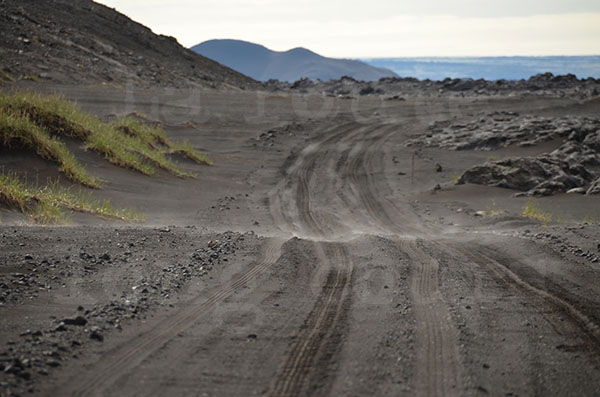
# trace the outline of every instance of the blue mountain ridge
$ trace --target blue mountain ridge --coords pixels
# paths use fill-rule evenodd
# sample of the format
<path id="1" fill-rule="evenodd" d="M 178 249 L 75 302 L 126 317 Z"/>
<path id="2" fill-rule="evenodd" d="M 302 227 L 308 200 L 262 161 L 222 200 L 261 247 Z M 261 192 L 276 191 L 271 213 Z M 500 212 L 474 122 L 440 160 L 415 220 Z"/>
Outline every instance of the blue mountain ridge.
<path id="1" fill-rule="evenodd" d="M 263 46 L 245 41 L 224 39 L 225 40 L 209 40 L 192 47 L 191 50 L 256 80 L 265 81 L 271 79 L 292 82 L 304 77 L 314 80 L 319 79 L 324 81 L 338 79 L 345 75 L 358 80 L 371 81 L 378 80 L 383 77 L 399 77 L 389 69 L 372 66 L 364 62 L 357 60 L 327 58 L 304 48 L 296 48 L 283 52 L 273 51 Z"/>

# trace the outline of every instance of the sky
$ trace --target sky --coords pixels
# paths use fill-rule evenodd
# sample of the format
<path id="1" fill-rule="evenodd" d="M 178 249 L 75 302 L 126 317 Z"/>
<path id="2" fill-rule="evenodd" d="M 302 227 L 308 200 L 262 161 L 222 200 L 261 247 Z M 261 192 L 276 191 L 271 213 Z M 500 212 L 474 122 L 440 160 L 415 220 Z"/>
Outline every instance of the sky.
<path id="1" fill-rule="evenodd" d="M 430 56 L 485 56 L 600 55 L 600 0 L 344 0 L 294 0 L 96 0 L 125 14 L 150 28 L 156 33 L 173 36 L 184 46 L 189 47 L 211 39 L 238 39 L 261 44 L 278 52 L 297 47 L 305 47 L 325 56 L 343 58 L 409 57 Z"/>

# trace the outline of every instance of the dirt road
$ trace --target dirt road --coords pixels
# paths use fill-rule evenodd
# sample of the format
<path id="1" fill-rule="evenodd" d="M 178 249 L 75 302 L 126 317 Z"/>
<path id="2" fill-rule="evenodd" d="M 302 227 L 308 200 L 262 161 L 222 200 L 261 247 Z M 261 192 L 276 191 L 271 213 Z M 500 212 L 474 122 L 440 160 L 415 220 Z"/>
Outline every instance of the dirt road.
<path id="1" fill-rule="evenodd" d="M 211 105 L 222 114 L 219 122 L 205 117 L 203 125 L 224 132 L 215 139 L 213 157 L 231 160 L 221 171 L 208 170 L 199 184 L 231 176 L 212 192 L 195 191 L 204 200 L 216 199 L 220 193 L 247 195 L 231 211 L 202 211 L 194 220 L 213 230 L 256 231 L 263 236 L 258 254 L 232 260 L 201 287 L 186 289 L 172 306 L 154 310 L 153 315 L 126 328 L 74 360 L 66 360 L 50 381 L 42 382 L 36 392 L 43 395 L 320 396 L 407 395 L 430 396 L 475 395 L 594 395 L 600 392 L 600 266 L 584 264 L 549 247 L 516 234 L 507 224 L 520 222 L 517 217 L 483 223 L 473 218 L 458 218 L 453 208 L 473 201 L 460 190 L 440 199 L 429 191 L 452 172 L 480 160 L 485 154 L 444 153 L 436 150 L 417 153 L 401 145 L 408 138 L 424 132 L 429 122 L 492 107 L 559 114 L 574 111 L 569 101 L 502 99 L 487 102 L 460 100 L 455 104 L 425 100 L 397 104 L 365 103 L 356 106 L 336 100 L 337 113 L 310 123 L 284 104 L 260 117 L 272 124 L 295 121 L 306 123 L 305 134 L 286 138 L 265 149 L 253 146 L 240 125 L 225 101 L 214 99 Z M 171 213 L 175 219 L 194 205 L 186 203 Z M 449 171 L 438 175 L 434 163 L 442 161 Z M 173 202 L 191 192 L 175 190 Z M 498 201 L 509 195 L 491 189 Z M 528 222 L 519 225 L 533 230 L 542 227 Z M 124 198 L 141 194 L 133 190 L 124 192 Z M 168 199 L 158 192 L 157 199 L 164 206 Z M 264 127 L 259 123 L 251 127 L 260 132 Z M 159 243 L 150 252 L 161 250 Z"/>

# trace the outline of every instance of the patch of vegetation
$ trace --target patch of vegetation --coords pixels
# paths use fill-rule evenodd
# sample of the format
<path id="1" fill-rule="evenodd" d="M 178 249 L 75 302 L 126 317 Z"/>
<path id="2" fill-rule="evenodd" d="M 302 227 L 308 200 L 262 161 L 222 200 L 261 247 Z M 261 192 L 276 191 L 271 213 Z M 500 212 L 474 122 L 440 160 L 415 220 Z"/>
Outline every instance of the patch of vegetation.
<path id="1" fill-rule="evenodd" d="M 123 85 L 114 83 L 100 82 L 102 83 L 91 84 L 87 87 L 94 88 L 108 88 L 120 90 L 124 90 L 125 88 Z"/>
<path id="2" fill-rule="evenodd" d="M 582 221 L 582 223 L 587 224 L 592 224 L 597 222 L 597 217 L 593 215 L 588 215 L 590 214 L 586 215 Z"/>
<path id="3" fill-rule="evenodd" d="M 503 214 L 504 212 L 504 210 L 497 207 L 495 200 L 494 199 L 491 203 L 486 206 L 486 215 L 489 216 L 498 216 Z"/>
<path id="4" fill-rule="evenodd" d="M 100 187 L 100 181 L 87 173 L 64 144 L 55 138 L 51 137 L 46 130 L 42 128 L 27 118 L 14 114 L 4 107 L 0 107 L 0 146 L 7 148 L 26 148 L 34 150 L 40 157 L 57 163 L 60 171 L 68 178 L 73 181 L 89 187 L 96 188 Z"/>
<path id="5" fill-rule="evenodd" d="M 533 219 L 537 220 L 543 223 L 544 225 L 552 221 L 552 213 L 545 211 L 535 203 L 533 199 L 530 198 L 524 207 L 522 212 L 522 216 Z"/>
<path id="6" fill-rule="evenodd" d="M 189 177 L 190 175 L 182 171 L 168 159 L 167 154 L 174 150 L 181 150 L 185 155 L 202 164 L 210 164 L 209 160 L 185 143 L 178 145 L 168 140 L 162 130 L 142 123 L 132 118 L 120 118 L 112 123 L 105 123 L 95 116 L 82 112 L 76 105 L 58 96 L 44 96 L 28 92 L 9 94 L 0 94 L 0 107 L 3 111 L 0 115 L 3 119 L 24 120 L 30 123 L 23 127 L 37 126 L 37 131 L 49 138 L 64 135 L 83 141 L 87 150 L 93 150 L 103 155 L 106 160 L 118 166 L 132 169 L 146 175 L 153 175 L 158 167 L 164 169 L 180 177 Z M 26 133 L 22 129 L 12 133 L 9 125 L 8 131 L 17 136 Z M 81 180 L 72 179 L 82 184 Z M 59 162 L 56 158 L 49 159 Z M 65 173 L 70 179 L 71 175 Z"/>
<path id="7" fill-rule="evenodd" d="M 460 174 L 454 174 L 451 179 L 450 181 L 452 184 L 456 184 L 459 180 L 461 176 Z"/>
<path id="8" fill-rule="evenodd" d="M 177 145 L 171 146 L 171 153 L 176 154 L 180 154 L 189 159 L 199 164 L 211 165 L 214 163 L 207 156 L 196 151 L 187 140 L 184 140 L 183 143 Z"/>
<path id="9" fill-rule="evenodd" d="M 40 81 L 40 78 L 37 76 L 33 74 L 29 74 L 27 75 L 23 75 L 19 76 L 19 80 L 25 80 L 29 81 L 38 82 Z"/>
<path id="10" fill-rule="evenodd" d="M 0 173 L 0 203 L 9 208 L 15 209 L 27 215 L 36 223 L 47 224 L 63 223 L 67 220 L 65 210 L 69 210 L 92 214 L 104 218 L 137 221 L 143 221 L 143 214 L 134 210 L 114 208 L 109 200 L 96 200 L 92 198 L 90 193 L 86 193 L 81 190 L 75 191 L 61 187 L 58 180 L 43 187 L 31 187 L 22 182 L 16 175 L 9 173 Z"/>
<path id="11" fill-rule="evenodd" d="M 169 158 L 170 154 L 179 153 L 200 164 L 213 164 L 206 156 L 196 151 L 187 141 L 176 143 L 169 140 L 162 129 L 131 117 L 121 117 L 110 123 L 102 122 L 99 118 L 81 111 L 75 104 L 57 96 L 45 96 L 29 92 L 0 93 L 0 147 L 11 149 L 31 149 L 41 157 L 57 164 L 60 172 L 70 180 L 89 188 L 101 188 L 101 182 L 98 178 L 91 176 L 70 151 L 61 138 L 67 137 L 81 142 L 86 150 L 93 150 L 115 165 L 131 169 L 146 175 L 153 175 L 158 167 L 180 177 L 193 177 L 174 164 Z M 99 201 L 92 199 L 91 194 L 62 188 L 55 182 L 43 187 L 29 187 L 13 175 L 2 173 L 0 177 L 0 204 L 16 209 L 40 223 L 59 223 L 65 221 L 65 210 L 84 212 L 107 218 L 130 220 L 141 220 L 142 216 L 134 211 L 113 208 L 109 201 Z"/>
<path id="12" fill-rule="evenodd" d="M 3 82 L 15 82 L 15 78 L 7 72 L 2 69 L 0 69 L 0 83 Z"/>

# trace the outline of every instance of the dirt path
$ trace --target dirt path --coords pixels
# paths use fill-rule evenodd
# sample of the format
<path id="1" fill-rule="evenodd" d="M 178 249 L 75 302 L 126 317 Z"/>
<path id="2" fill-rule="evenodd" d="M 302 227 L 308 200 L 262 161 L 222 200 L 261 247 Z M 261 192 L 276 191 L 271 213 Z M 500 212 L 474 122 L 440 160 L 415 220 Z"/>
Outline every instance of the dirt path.
<path id="1" fill-rule="evenodd" d="M 263 142 L 259 138 L 266 125 L 284 125 L 301 117 L 292 113 L 294 100 L 278 97 L 258 99 L 271 102 L 261 123 L 249 124 L 244 112 L 255 106 L 256 97 L 214 95 L 215 119 L 206 118 L 201 129 L 222 131 L 205 137 L 223 164 L 206 170 L 193 187 L 159 178 L 150 181 L 159 193 L 147 204 L 158 212 L 157 223 L 170 217 L 168 206 L 183 221 L 192 210 L 209 230 L 257 231 L 267 237 L 257 258 L 231 259 L 219 274 L 201 285 L 192 283 L 177 303 L 157 311 L 155 316 L 136 323 L 139 328 L 116 334 L 71 365 L 65 364 L 56 379 L 34 391 L 44 395 L 266 395 L 270 396 L 387 395 L 449 396 L 460 395 L 593 395 L 600 392 L 599 269 L 594 264 L 583 265 L 551 249 L 488 224 L 463 219 L 451 212 L 464 198 L 449 195 L 435 203 L 431 187 L 451 178 L 456 169 L 482 161 L 488 154 L 433 151 L 419 154 L 401 144 L 409 137 L 425 133 L 429 122 L 490 108 L 489 102 L 463 100 L 457 104 L 425 99 L 388 104 L 375 101 L 359 106 L 360 118 L 350 103 L 335 101 L 335 116 L 308 123 L 305 131 Z M 541 110 L 559 115 L 566 111 L 554 101 L 509 99 L 493 102 L 493 108 Z M 166 243 L 159 238 L 143 253 L 147 258 L 160 253 Z M 178 111 L 169 122 L 176 126 L 185 121 L 185 97 Z M 132 202 L 148 194 L 120 187 Z M 190 136 L 186 128 L 172 127 L 183 138 Z M 434 165 L 440 161 L 448 171 L 437 173 Z M 134 178 L 126 175 L 121 182 L 124 187 Z M 175 238 L 168 247 L 178 247 Z M 111 167 L 105 175 L 116 175 Z M 103 102 L 107 113 L 113 108 Z M 438 204 L 438 213 L 429 209 Z"/>

